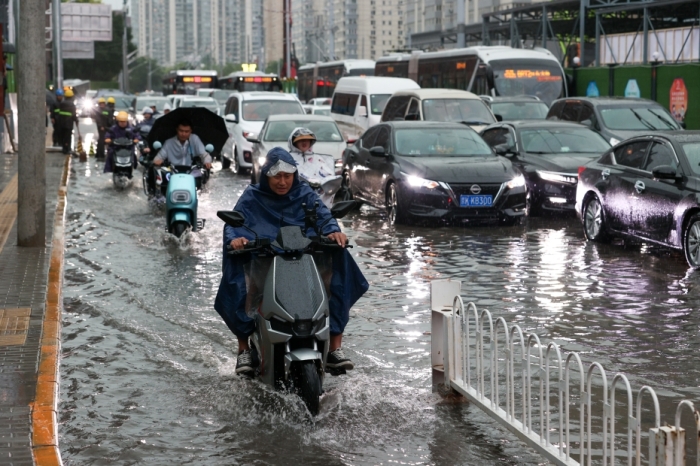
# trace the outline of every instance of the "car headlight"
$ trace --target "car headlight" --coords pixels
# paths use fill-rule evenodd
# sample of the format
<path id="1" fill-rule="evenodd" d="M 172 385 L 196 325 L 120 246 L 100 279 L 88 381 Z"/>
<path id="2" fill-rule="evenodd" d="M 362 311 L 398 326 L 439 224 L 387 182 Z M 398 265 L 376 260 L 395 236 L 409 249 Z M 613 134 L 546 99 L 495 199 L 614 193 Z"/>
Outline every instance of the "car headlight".
<path id="1" fill-rule="evenodd" d="M 510 189 L 515 189 L 513 188 L 525 186 L 525 180 L 524 176 L 521 174 L 515 177 L 507 183 L 507 187 Z"/>
<path id="2" fill-rule="evenodd" d="M 416 176 L 410 175 L 406 175 L 406 179 L 409 185 L 413 187 L 425 187 L 423 188 L 433 189 L 439 186 L 439 183 L 435 181 L 429 180 L 424 179 Z"/>
<path id="3" fill-rule="evenodd" d="M 614 146 L 620 143 L 621 141 L 613 137 L 611 137 L 609 141 L 612 146 Z"/>
<path id="4" fill-rule="evenodd" d="M 258 162 L 260 166 L 263 166 L 266 162 L 266 156 L 259 156 L 258 158 Z"/>
<path id="5" fill-rule="evenodd" d="M 576 174 L 560 173 L 544 171 L 537 170 L 536 172 L 541 179 L 552 182 L 562 183 L 569 184 L 573 184 L 577 183 L 578 179 L 578 175 Z"/>

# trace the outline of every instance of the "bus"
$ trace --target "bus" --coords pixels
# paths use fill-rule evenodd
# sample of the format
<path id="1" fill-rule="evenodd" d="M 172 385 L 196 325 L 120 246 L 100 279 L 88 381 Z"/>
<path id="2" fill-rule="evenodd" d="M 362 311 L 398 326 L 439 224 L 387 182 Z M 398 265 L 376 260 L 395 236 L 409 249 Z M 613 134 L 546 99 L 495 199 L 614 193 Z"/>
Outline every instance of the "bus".
<path id="1" fill-rule="evenodd" d="M 219 79 L 219 88 L 225 90 L 232 90 L 240 92 L 257 91 L 282 92 L 282 85 L 277 74 L 269 74 L 259 71 L 240 71 L 234 72 L 226 76 Z"/>
<path id="2" fill-rule="evenodd" d="M 348 59 L 344 60 L 328 62 L 322 62 L 301 66 L 297 71 L 297 92 L 300 100 L 307 103 L 310 99 L 318 97 L 332 97 L 336 85 L 340 78 L 347 76 L 373 76 L 375 73 L 375 62 L 371 60 Z"/>
<path id="3" fill-rule="evenodd" d="M 206 88 L 217 88 L 217 72 L 213 70 L 173 70 L 166 75 L 163 79 L 163 95 L 178 94 L 188 94 L 192 95 L 196 94 L 197 89 Z"/>
<path id="4" fill-rule="evenodd" d="M 479 95 L 502 96 L 512 96 L 527 95 L 535 96 L 550 105 L 555 99 L 568 96 L 566 76 L 560 63 L 552 53 L 545 49 L 516 49 L 505 46 L 477 46 L 433 52 L 413 52 L 409 54 L 397 54 L 379 58 L 376 63 L 375 76 L 406 77 L 414 80 L 423 88 L 447 88 L 467 90 Z"/>

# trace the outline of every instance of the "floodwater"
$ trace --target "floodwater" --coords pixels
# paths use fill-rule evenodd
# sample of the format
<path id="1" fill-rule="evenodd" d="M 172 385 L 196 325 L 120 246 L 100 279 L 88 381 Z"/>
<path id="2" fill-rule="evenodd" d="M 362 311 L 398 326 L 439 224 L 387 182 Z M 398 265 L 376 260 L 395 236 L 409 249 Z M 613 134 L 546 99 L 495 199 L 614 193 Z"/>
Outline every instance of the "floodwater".
<path id="1" fill-rule="evenodd" d="M 658 390 L 664 405 L 673 406 L 682 398 L 697 399 L 700 371 L 695 355 L 700 348 L 699 273 L 690 273 L 681 254 L 650 246 L 589 244 L 575 218 L 529 219 L 520 226 L 459 228 L 389 227 L 382 213 L 364 208 L 340 221 L 354 246 L 351 251 L 371 284 L 370 291 L 354 306 L 343 345 L 357 367 L 346 376 L 327 377 L 320 415 L 311 422 L 300 399 L 234 375 L 236 341 L 212 307 L 221 274 L 222 223 L 215 216 L 217 209 L 232 209 L 248 178 L 217 170 L 200 201 L 200 216 L 209 220 L 204 230 L 179 241 L 165 233 L 163 216 L 149 207 L 138 180 L 125 192 L 115 192 L 110 178 L 93 164 L 74 163 L 71 176 L 67 216 L 59 430 L 62 455 L 66 465 L 288 464 L 358 465 L 399 464 L 471 465 L 544 464 L 544 460 L 499 427 L 475 407 L 431 393 L 429 283 L 433 279 L 453 278 L 462 280 L 462 297 L 525 329 L 580 353 L 585 362 L 600 361 L 610 374 L 623 370 L 635 388 L 647 383 Z"/>

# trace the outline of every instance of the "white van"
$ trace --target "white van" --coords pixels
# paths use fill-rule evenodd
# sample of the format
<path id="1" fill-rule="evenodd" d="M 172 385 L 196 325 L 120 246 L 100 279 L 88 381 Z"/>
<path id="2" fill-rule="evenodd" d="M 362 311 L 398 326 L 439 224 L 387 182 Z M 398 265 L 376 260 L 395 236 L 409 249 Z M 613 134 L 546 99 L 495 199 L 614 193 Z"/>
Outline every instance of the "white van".
<path id="1" fill-rule="evenodd" d="M 416 82 L 407 78 L 383 77 L 343 77 L 338 82 L 333 94 L 331 106 L 331 115 L 335 120 L 341 130 L 349 141 L 357 139 L 370 127 L 379 123 L 386 103 L 393 93 L 399 90 L 420 88 Z"/>

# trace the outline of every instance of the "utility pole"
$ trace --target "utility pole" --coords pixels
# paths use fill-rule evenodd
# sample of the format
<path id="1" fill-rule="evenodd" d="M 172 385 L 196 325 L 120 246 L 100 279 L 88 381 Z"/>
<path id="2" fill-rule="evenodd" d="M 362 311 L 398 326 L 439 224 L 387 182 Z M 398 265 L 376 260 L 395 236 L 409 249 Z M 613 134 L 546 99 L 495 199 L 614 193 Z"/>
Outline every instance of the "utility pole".
<path id="1" fill-rule="evenodd" d="M 465 0 L 457 0 L 457 48 L 464 48 L 465 46 Z"/>
<path id="2" fill-rule="evenodd" d="M 61 0 L 52 0 L 52 19 L 54 55 L 55 79 L 55 85 L 56 89 L 61 89 L 63 86 L 63 67 L 62 48 L 61 25 Z"/>
<path id="3" fill-rule="evenodd" d="M 286 66 L 285 75 L 287 79 L 291 79 L 291 12 L 291 0 L 285 0 L 286 7 L 285 8 L 286 12 L 285 19 L 285 35 L 286 39 L 285 56 Z"/>
<path id="4" fill-rule="evenodd" d="M 122 91 L 128 94 L 129 90 L 129 73 L 128 64 L 128 41 L 127 14 L 128 13 L 127 6 L 127 0 L 124 0 L 123 7 L 123 27 L 124 25 L 123 34 L 122 46 L 123 60 L 122 83 L 123 88 Z"/>
<path id="5" fill-rule="evenodd" d="M 18 202 L 17 235 L 18 245 L 24 247 L 45 247 L 46 233 L 46 210 L 45 137 L 37 137 L 37 130 L 43 132 L 46 117 L 45 102 L 45 73 L 36 71 L 45 69 L 45 0 L 23 0 L 20 11 L 20 23 L 18 44 L 18 141 L 19 145 L 18 170 Z M 54 42 L 60 43 L 60 35 L 54 35 Z M 59 16 L 55 13 L 61 10 L 54 9 L 54 16 Z"/>

